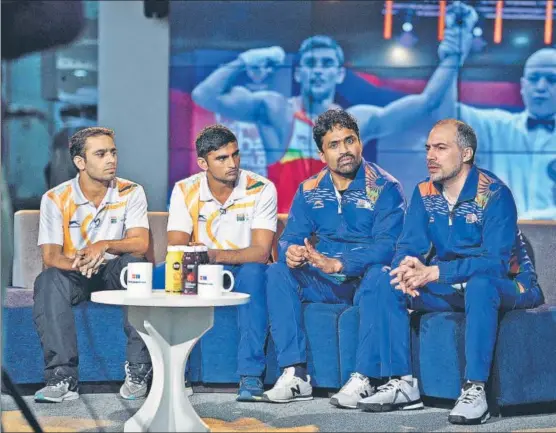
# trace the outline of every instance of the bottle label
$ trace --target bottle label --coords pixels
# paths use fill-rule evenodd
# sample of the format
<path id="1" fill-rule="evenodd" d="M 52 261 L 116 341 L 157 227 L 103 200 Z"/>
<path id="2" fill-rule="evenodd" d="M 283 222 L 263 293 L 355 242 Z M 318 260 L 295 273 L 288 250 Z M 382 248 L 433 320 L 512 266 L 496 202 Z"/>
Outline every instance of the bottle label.
<path id="1" fill-rule="evenodd" d="M 184 288 L 184 294 L 197 294 L 197 266 L 194 264 L 188 264 L 185 269 Z"/>

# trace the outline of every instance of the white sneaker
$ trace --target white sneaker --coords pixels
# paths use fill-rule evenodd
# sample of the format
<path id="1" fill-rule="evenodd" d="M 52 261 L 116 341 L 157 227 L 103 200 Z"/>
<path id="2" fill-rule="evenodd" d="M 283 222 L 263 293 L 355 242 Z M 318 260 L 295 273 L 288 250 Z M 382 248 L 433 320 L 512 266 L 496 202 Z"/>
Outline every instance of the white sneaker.
<path id="1" fill-rule="evenodd" d="M 277 381 L 273 388 L 263 393 L 262 397 L 262 401 L 278 403 L 286 403 L 294 401 L 303 401 L 313 399 L 312 394 L 312 387 L 310 383 L 310 376 L 307 374 L 307 381 L 304 380 L 294 375 L 295 369 L 294 367 L 287 367 Z"/>
<path id="2" fill-rule="evenodd" d="M 490 417 L 486 395 L 484 386 L 476 384 L 472 384 L 467 389 L 463 389 L 453 409 L 450 413 L 448 419 L 451 424 L 481 424 L 486 422 Z"/>
<path id="3" fill-rule="evenodd" d="M 384 412 L 398 410 L 408 410 L 421 409 L 424 407 L 420 397 L 417 379 L 413 378 L 411 383 L 402 379 L 392 379 L 384 385 L 377 388 L 376 392 L 371 396 L 362 400 L 358 403 L 357 407 L 365 411 L 380 412 Z"/>
<path id="4" fill-rule="evenodd" d="M 342 408 L 348 408 L 353 409 L 357 408 L 357 404 L 360 400 L 371 396 L 375 392 L 375 388 L 370 385 L 368 378 L 356 372 L 351 374 L 351 376 L 347 383 L 342 387 L 340 391 L 332 396 L 330 400 L 330 404 Z"/>

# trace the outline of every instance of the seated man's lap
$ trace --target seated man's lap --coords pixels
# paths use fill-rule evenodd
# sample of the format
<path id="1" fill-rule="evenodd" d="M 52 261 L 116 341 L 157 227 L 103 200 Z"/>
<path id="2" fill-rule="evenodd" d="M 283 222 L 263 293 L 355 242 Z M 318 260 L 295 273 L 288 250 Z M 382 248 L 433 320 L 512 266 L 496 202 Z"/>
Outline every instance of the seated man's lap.
<path id="1" fill-rule="evenodd" d="M 498 308 L 502 311 L 508 311 L 516 309 L 520 309 L 533 308 L 543 303 L 542 293 L 538 285 L 531 288 L 525 288 L 512 279 L 490 278 L 481 276 L 470 280 L 461 291 L 449 284 L 432 283 L 419 289 L 420 295 L 414 298 L 407 295 L 408 301 L 408 308 L 416 311 L 431 312 L 454 311 L 465 311 L 465 307 L 466 293 L 470 290 L 485 292 L 494 291 L 497 293 L 500 303 Z M 485 297 L 481 296 L 482 299 L 488 299 Z M 478 281 L 480 284 L 473 284 Z M 468 297 L 476 294 L 472 295 L 467 294 Z"/>
<path id="2" fill-rule="evenodd" d="M 300 294 L 302 302 L 319 303 L 344 304 L 352 305 L 354 296 L 361 279 L 354 279 L 346 281 L 323 273 L 319 270 L 308 265 L 298 269 L 291 269 L 293 277 L 300 283 Z"/>

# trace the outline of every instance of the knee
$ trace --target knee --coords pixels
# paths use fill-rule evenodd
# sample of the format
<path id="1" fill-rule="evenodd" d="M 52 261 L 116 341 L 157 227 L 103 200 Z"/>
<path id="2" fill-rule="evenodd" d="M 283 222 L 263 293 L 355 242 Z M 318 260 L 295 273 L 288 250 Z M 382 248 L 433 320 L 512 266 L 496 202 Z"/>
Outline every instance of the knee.
<path id="1" fill-rule="evenodd" d="M 290 283 L 292 276 L 292 270 L 284 263 L 278 262 L 268 266 L 266 273 L 267 296 L 275 299 L 286 295 L 292 288 Z M 297 284 L 293 289 L 297 291 Z"/>
<path id="2" fill-rule="evenodd" d="M 53 285 L 58 285 L 57 283 L 62 275 L 63 271 L 57 268 L 52 267 L 44 270 L 39 274 L 35 280 L 34 285 L 34 295 L 40 293 L 47 288 L 49 288 Z"/>
<path id="3" fill-rule="evenodd" d="M 276 280 L 277 279 L 283 279 L 290 274 L 290 268 L 286 264 L 281 262 L 271 264 L 267 266 L 266 273 L 267 281 L 271 282 Z"/>
<path id="4" fill-rule="evenodd" d="M 498 292 L 494 281 L 486 276 L 473 276 L 466 282 L 465 293 L 465 299 L 466 305 L 472 304 L 491 303 L 498 307 L 500 300 Z"/>
<path id="5" fill-rule="evenodd" d="M 57 268 L 52 267 L 44 270 L 38 275 L 35 281 L 33 296 L 35 304 L 41 303 L 47 300 L 51 300 L 55 298 L 57 294 L 63 294 L 65 286 L 62 281 L 65 272 Z"/>
<path id="6" fill-rule="evenodd" d="M 367 270 L 362 279 L 353 304 L 359 305 L 366 302 L 377 303 L 377 302 L 395 294 L 395 290 L 390 283 L 391 277 L 389 276 L 390 268 L 379 265 L 377 266 L 372 266 Z"/>
<path id="7" fill-rule="evenodd" d="M 238 275 L 244 276 L 248 278 L 266 278 L 267 265 L 260 263 L 246 263 L 242 265 Z"/>
<path id="8" fill-rule="evenodd" d="M 371 292 L 377 290 L 386 283 L 389 285 L 390 279 L 388 273 L 390 268 L 380 265 L 376 265 L 368 268 L 363 277 L 361 281 L 361 290 L 364 292 Z"/>
<path id="9" fill-rule="evenodd" d="M 143 262 L 147 261 L 146 257 L 142 255 L 135 255 L 130 253 L 126 253 L 118 257 L 122 268 L 126 266 L 127 264 L 137 262 Z"/>
<path id="10" fill-rule="evenodd" d="M 252 296 L 264 295 L 266 287 L 266 269 L 267 265 L 258 263 L 247 263 L 242 265 L 237 275 L 236 279 L 238 287 L 238 291 L 249 294 Z"/>

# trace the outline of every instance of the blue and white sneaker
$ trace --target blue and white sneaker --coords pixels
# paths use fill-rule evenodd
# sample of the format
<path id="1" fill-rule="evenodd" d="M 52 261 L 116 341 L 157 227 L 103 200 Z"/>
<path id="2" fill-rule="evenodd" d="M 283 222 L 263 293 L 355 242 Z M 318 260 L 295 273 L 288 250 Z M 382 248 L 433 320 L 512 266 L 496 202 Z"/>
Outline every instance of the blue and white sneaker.
<path id="1" fill-rule="evenodd" d="M 240 381 L 239 388 L 237 396 L 236 401 L 245 402 L 249 402 L 260 401 L 264 392 L 263 384 L 260 378 L 255 376 L 242 376 Z"/>

